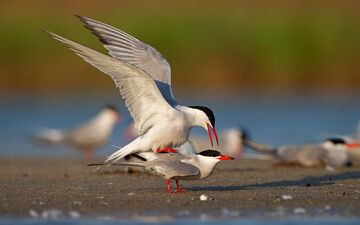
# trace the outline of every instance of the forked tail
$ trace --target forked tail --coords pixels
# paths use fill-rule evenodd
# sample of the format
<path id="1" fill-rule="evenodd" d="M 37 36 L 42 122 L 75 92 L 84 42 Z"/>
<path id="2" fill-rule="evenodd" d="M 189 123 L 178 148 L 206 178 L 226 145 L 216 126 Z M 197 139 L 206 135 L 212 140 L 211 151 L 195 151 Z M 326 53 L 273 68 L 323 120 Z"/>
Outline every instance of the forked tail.
<path id="1" fill-rule="evenodd" d="M 139 147 L 142 142 L 141 141 L 138 137 L 127 145 L 121 148 L 119 146 L 117 151 L 107 157 L 105 161 L 105 164 L 111 164 L 124 157 L 131 154 L 136 153 L 139 151 Z"/>

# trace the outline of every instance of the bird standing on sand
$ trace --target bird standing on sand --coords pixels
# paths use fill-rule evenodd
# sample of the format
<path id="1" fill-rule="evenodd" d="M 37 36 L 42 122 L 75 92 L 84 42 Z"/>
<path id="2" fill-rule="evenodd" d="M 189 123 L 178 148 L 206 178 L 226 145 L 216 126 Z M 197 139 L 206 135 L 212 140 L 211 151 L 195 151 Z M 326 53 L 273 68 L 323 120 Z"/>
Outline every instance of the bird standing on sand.
<path id="1" fill-rule="evenodd" d="M 161 153 L 148 152 L 144 152 L 137 154 L 136 153 L 137 157 L 142 158 L 143 162 L 123 162 L 113 163 L 113 165 L 130 166 L 143 167 L 148 170 L 156 174 L 164 177 L 167 181 L 168 192 L 172 193 L 170 186 L 170 181 L 171 179 L 175 180 L 179 192 L 184 192 L 180 187 L 178 180 L 196 180 L 205 178 L 211 175 L 216 165 L 222 160 L 232 160 L 233 158 L 223 155 L 219 152 L 215 150 L 206 150 L 196 154 Z M 100 166 L 105 164 L 101 163 L 99 164 L 91 164 L 88 166 Z"/>
<path id="2" fill-rule="evenodd" d="M 83 153 L 85 161 L 89 162 L 93 162 L 95 158 L 94 154 L 94 150 L 106 142 L 110 136 L 112 132 L 114 126 L 121 118 L 115 107 L 111 106 L 107 106 L 102 109 L 98 115 L 87 122 L 73 129 L 67 130 L 53 129 L 47 128 L 43 128 L 42 131 L 34 136 L 36 142 L 43 144 L 66 144 L 73 147 Z"/>
<path id="3" fill-rule="evenodd" d="M 247 137 L 243 137 L 243 141 L 245 145 L 253 149 L 263 153 L 268 154 L 272 156 L 283 164 L 297 164 L 306 167 L 315 167 L 327 165 L 331 166 L 340 167 L 350 165 L 349 157 L 346 151 L 346 146 L 338 145 L 338 143 L 334 143 L 331 139 L 327 140 L 321 145 L 317 144 L 295 145 L 286 145 L 276 148 L 257 143 L 253 141 L 248 139 Z M 327 143 L 332 143 L 335 144 L 331 146 Z"/>
<path id="4" fill-rule="evenodd" d="M 360 142 L 354 142 L 354 140 L 347 138 L 336 137 L 334 138 L 330 138 L 323 142 L 323 146 L 327 148 L 333 149 L 344 150 L 346 151 L 349 157 L 350 162 L 355 163 L 355 162 L 359 163 L 360 161 Z"/>
<path id="5" fill-rule="evenodd" d="M 120 159 L 127 155 L 138 152 L 153 151 L 174 151 L 169 148 L 180 146 L 188 140 L 189 134 L 192 127 L 198 126 L 202 127 L 208 131 L 210 140 L 212 144 L 211 128 L 218 142 L 215 130 L 215 118 L 213 113 L 209 108 L 201 106 L 192 106 L 188 107 L 179 105 L 174 98 L 172 92 L 170 82 L 171 78 L 170 67 L 165 58 L 155 49 L 120 30 L 98 21 L 80 16 L 76 16 L 87 25 L 84 25 L 94 33 L 109 51 L 110 56 L 84 46 L 48 31 L 43 30 L 56 40 L 64 44 L 87 62 L 103 72 L 111 76 L 121 93 L 129 110 L 139 134 L 137 138 L 108 157 L 105 162 L 111 163 Z M 164 79 L 157 79 L 164 76 Z"/>

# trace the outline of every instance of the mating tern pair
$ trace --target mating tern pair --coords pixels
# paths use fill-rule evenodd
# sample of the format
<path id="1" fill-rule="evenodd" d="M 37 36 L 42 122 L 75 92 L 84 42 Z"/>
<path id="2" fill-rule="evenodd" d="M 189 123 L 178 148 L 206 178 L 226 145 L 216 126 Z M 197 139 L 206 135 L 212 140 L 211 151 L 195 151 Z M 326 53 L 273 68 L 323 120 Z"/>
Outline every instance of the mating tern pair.
<path id="1" fill-rule="evenodd" d="M 242 141 L 243 131 L 239 128 L 234 127 L 232 128 L 224 129 L 219 131 L 219 146 L 213 146 L 212 150 L 217 150 L 222 154 L 227 155 L 233 157 L 237 159 L 242 157 L 244 152 L 244 147 Z M 191 134 L 187 142 L 176 149 L 179 153 L 186 154 L 195 154 L 200 152 L 211 147 L 207 139 L 203 135 L 199 135 Z M 124 138 L 127 140 L 133 140 L 137 135 L 135 128 L 133 123 L 130 123 L 126 128 L 123 133 Z"/>
<path id="2" fill-rule="evenodd" d="M 97 36 L 104 45 L 105 48 L 109 50 L 109 55 L 102 53 L 70 40 L 46 30 L 43 30 L 56 40 L 64 44 L 71 50 L 90 64 L 110 76 L 118 87 L 132 117 L 139 134 L 137 138 L 108 157 L 105 162 L 109 164 L 118 160 L 129 154 L 150 151 L 173 151 L 169 148 L 180 146 L 188 140 L 191 128 L 197 126 L 202 127 L 208 131 L 211 143 L 213 144 L 211 130 L 213 131 L 216 141 L 218 140 L 215 129 L 215 118 L 213 113 L 209 108 L 202 106 L 192 106 L 188 107 L 179 105 L 173 96 L 171 88 L 171 72 L 169 64 L 166 60 L 157 50 L 122 31 L 116 28 L 95 20 L 81 16 L 77 16 L 93 34 Z"/>
<path id="3" fill-rule="evenodd" d="M 95 158 L 94 154 L 94 150 L 106 142 L 110 136 L 112 132 L 114 126 L 121 118 L 115 107 L 109 105 L 105 107 L 93 118 L 85 123 L 78 126 L 72 129 L 66 130 L 43 128 L 39 133 L 34 136 L 34 140 L 38 143 L 43 144 L 65 144 L 70 146 L 78 150 L 83 153 L 84 159 L 89 163 L 94 162 Z"/>

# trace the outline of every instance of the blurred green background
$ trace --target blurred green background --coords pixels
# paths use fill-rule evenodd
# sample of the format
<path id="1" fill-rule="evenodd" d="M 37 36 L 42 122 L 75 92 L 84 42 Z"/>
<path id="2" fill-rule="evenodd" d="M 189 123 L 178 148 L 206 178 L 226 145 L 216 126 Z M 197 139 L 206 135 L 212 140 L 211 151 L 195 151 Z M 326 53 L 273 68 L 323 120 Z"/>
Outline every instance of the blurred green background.
<path id="1" fill-rule="evenodd" d="M 172 81 L 175 93 L 186 90 L 207 93 L 257 92 L 266 95 L 272 94 L 309 93 L 324 93 L 352 95 L 360 93 L 360 1 L 331 0 L 327 1 L 253 1 L 249 0 L 237 1 L 114 1 L 101 1 L 89 0 L 73 1 L 26 0 L 22 1 L 1 1 L 0 14 L 0 87 L 1 97 L 15 94 L 38 94 L 55 95 L 65 93 L 89 91 L 105 92 L 114 91 L 114 84 L 111 80 L 39 30 L 38 28 L 44 28 L 101 51 L 106 52 L 99 41 L 72 15 L 77 14 L 96 19 L 121 29 L 159 50 L 168 60 L 172 69 Z"/>

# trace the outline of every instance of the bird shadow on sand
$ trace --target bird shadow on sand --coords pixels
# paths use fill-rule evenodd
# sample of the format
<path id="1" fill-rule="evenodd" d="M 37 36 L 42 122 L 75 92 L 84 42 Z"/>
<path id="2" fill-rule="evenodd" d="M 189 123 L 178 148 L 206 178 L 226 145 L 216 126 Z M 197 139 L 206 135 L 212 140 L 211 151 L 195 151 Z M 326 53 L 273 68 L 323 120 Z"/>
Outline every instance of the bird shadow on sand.
<path id="1" fill-rule="evenodd" d="M 196 191 L 227 191 L 244 190 L 248 190 L 253 188 L 276 187 L 282 187 L 301 186 L 305 187 L 316 186 L 322 186 L 331 185 L 335 184 L 335 181 L 338 181 L 352 179 L 360 179 L 360 172 L 353 172 L 346 172 L 337 174 L 333 174 L 320 176 L 309 176 L 299 180 L 285 180 L 269 182 L 258 184 L 247 185 L 241 186 L 235 185 L 237 186 L 222 186 L 200 187 L 195 187 L 187 188 L 187 190 Z"/>
<path id="2" fill-rule="evenodd" d="M 307 187 L 312 186 L 321 186 L 332 185 L 336 183 L 334 181 L 353 179 L 359 179 L 360 177 L 360 172 L 354 172 L 356 171 L 352 172 L 346 172 L 337 174 L 333 174 L 320 176 L 309 176 L 304 178 L 300 180 L 284 180 L 280 181 L 268 182 L 260 184 L 256 184 L 244 186 L 244 187 L 248 188 L 253 187 L 274 187 L 301 186 Z"/>
<path id="3" fill-rule="evenodd" d="M 263 169 L 251 168 L 240 168 L 242 169 L 238 168 L 223 168 L 219 169 L 219 171 L 224 172 L 246 172 L 259 171 Z"/>

